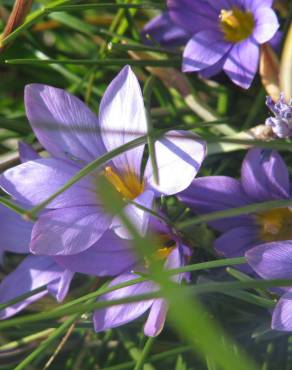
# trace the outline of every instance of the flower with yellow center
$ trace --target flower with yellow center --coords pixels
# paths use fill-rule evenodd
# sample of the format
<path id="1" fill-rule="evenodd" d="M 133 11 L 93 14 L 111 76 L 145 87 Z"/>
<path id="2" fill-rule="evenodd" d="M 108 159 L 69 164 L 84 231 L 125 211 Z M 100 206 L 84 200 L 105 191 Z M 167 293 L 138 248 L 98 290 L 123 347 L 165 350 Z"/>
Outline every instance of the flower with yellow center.
<path id="1" fill-rule="evenodd" d="M 235 7 L 229 10 L 222 9 L 219 16 L 220 20 L 220 27 L 223 32 L 225 40 L 234 43 L 242 41 L 248 38 L 252 34 L 254 27 L 254 21 L 253 14 L 248 11 L 243 11 L 240 9 Z"/>
<path id="2" fill-rule="evenodd" d="M 186 33 L 182 38 L 183 32 L 165 32 L 163 22 L 161 22 L 161 30 L 159 30 L 159 22 L 153 22 L 153 36 L 159 35 L 161 37 L 174 33 L 178 35 L 176 42 L 180 41 L 184 46 L 182 72 L 199 72 L 205 78 L 210 78 L 223 70 L 235 84 L 245 89 L 249 88 L 257 71 L 259 62 L 260 45 L 270 41 L 280 26 L 276 15 L 272 8 L 272 1 L 260 0 L 245 1 L 231 0 L 186 0 L 181 5 L 181 0 L 171 0 L 169 6 L 169 16 L 176 26 Z M 191 36 L 186 44 L 187 35 Z"/>

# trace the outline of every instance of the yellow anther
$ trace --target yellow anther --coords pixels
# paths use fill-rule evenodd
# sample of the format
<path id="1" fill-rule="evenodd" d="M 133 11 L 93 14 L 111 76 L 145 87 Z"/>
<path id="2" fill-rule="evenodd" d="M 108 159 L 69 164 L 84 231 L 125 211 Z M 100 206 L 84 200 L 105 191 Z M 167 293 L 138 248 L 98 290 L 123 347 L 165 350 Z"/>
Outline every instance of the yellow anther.
<path id="1" fill-rule="evenodd" d="M 261 213 L 256 216 L 257 223 L 260 227 L 260 236 L 261 240 L 268 242 L 284 240 L 292 240 L 292 211 L 288 208 L 277 208 Z"/>
<path id="2" fill-rule="evenodd" d="M 172 247 L 163 247 L 165 248 L 161 248 L 156 251 L 155 255 L 156 259 L 161 260 L 163 260 L 167 258 L 173 249 Z"/>
<path id="3" fill-rule="evenodd" d="M 144 191 L 144 182 L 141 183 L 137 176 L 134 172 L 127 172 L 121 175 L 118 174 L 109 166 L 104 169 L 104 175 L 106 178 L 124 198 L 131 200 L 135 199 L 138 196 Z"/>
<path id="4" fill-rule="evenodd" d="M 254 27 L 254 20 L 252 12 L 245 12 L 238 8 L 235 7 L 229 10 L 222 9 L 219 16 L 221 29 L 223 32 L 225 40 L 234 43 L 239 42 L 247 38 L 252 34 Z"/>

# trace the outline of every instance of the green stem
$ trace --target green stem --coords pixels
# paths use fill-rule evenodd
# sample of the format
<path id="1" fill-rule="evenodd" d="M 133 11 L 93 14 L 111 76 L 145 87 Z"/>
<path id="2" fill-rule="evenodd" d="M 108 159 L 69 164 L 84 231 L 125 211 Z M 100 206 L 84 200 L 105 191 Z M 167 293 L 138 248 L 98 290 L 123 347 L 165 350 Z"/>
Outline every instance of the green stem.
<path id="1" fill-rule="evenodd" d="M 78 313 L 85 313 L 95 310 L 123 304 L 132 303 L 164 297 L 164 291 L 157 291 L 155 292 L 147 293 L 124 298 L 108 301 L 99 301 L 95 303 L 86 303 L 82 305 L 77 305 L 77 307 L 67 307 L 65 310 L 65 305 L 48 312 L 34 314 L 16 318 L 0 322 L 0 328 L 2 329 L 17 325 L 34 322 L 41 320 L 46 320 L 61 317 L 64 315 L 72 315 Z M 216 282 L 200 284 L 195 286 L 187 287 L 189 286 L 179 286 L 180 290 L 185 297 L 214 292 L 225 294 L 229 290 L 252 289 L 260 288 L 265 289 L 276 287 L 285 287 L 292 286 L 292 279 L 273 279 L 271 280 L 256 280 L 244 282 Z M 160 271 L 160 273 L 165 278 L 169 275 L 164 272 Z M 170 283 L 175 285 L 175 283 Z"/>
<path id="2" fill-rule="evenodd" d="M 85 10 L 96 9 L 113 8 L 115 11 L 117 8 L 122 9 L 165 9 L 165 6 L 163 4 L 153 3 L 149 3 L 145 2 L 144 4 L 130 4 L 108 3 L 88 4 L 84 4 L 68 5 L 60 6 L 57 8 L 53 10 L 56 11 L 77 11 L 77 12 Z"/>
<path id="3" fill-rule="evenodd" d="M 46 337 L 54 331 L 54 329 L 53 328 L 49 328 L 37 333 L 24 337 L 19 340 L 15 341 L 13 341 L 4 345 L 0 346 L 0 352 L 12 350 L 24 345 L 32 342 L 41 338 Z"/>
<path id="4" fill-rule="evenodd" d="M 188 352 L 192 350 L 192 346 L 187 345 L 185 346 L 184 346 L 166 351 L 159 354 L 156 354 L 149 357 L 149 362 L 153 362 L 160 361 L 173 356 L 176 356 L 183 353 Z M 122 364 L 105 368 L 101 369 L 104 370 L 121 370 L 132 369 L 135 365 L 135 363 L 136 362 L 133 361 Z"/>
<path id="5" fill-rule="evenodd" d="M 0 310 L 2 310 L 17 303 L 38 293 L 45 291 L 47 288 L 47 286 L 43 286 L 21 295 L 5 303 L 1 304 L 0 305 Z"/>
<path id="6" fill-rule="evenodd" d="M 127 65 L 147 67 L 151 66 L 158 67 L 178 67 L 181 63 L 181 58 L 176 58 L 161 60 L 147 59 L 143 60 L 143 59 L 138 60 L 121 58 L 116 59 L 114 58 L 108 58 L 106 59 L 97 60 L 95 59 L 47 59 L 43 60 L 37 59 L 8 59 L 4 61 L 5 64 L 22 65 L 27 65 L 25 64 L 34 65 L 61 64 L 62 65 L 87 65 L 108 67 L 110 68 L 113 66 L 122 66 Z"/>
<path id="7" fill-rule="evenodd" d="M 155 339 L 154 337 L 149 337 L 147 340 L 142 352 L 134 368 L 134 370 L 143 370 L 144 366 L 144 365 L 153 346 Z"/>
<path id="8" fill-rule="evenodd" d="M 14 204 L 13 202 L 6 198 L 2 197 L 0 197 L 0 204 L 2 204 L 13 211 L 22 216 L 24 216 L 25 215 L 27 211 L 24 209 Z"/>
<path id="9" fill-rule="evenodd" d="M 46 340 L 45 340 L 32 352 L 18 365 L 16 366 L 14 370 L 21 370 L 26 369 L 28 365 L 44 351 L 59 337 L 78 319 L 79 315 L 80 314 L 72 316 L 68 319 L 58 328 L 53 331 Z"/>
<path id="10" fill-rule="evenodd" d="M 172 275 L 184 272 L 200 271 L 200 270 L 216 268 L 235 265 L 242 264 L 246 263 L 245 258 L 241 257 L 236 258 L 224 259 L 214 261 L 204 262 L 186 266 L 176 269 L 165 271 L 166 274 Z M 66 309 L 75 305 L 79 305 L 83 303 L 83 302 L 92 298 L 97 298 L 97 297 L 107 293 L 136 284 L 149 280 L 150 276 L 143 276 L 114 286 L 108 287 L 101 287 L 98 291 L 90 293 L 67 303 L 62 305 L 62 309 Z"/>
<path id="11" fill-rule="evenodd" d="M 256 203 L 241 207 L 227 209 L 222 211 L 218 211 L 195 217 L 179 223 L 174 226 L 178 229 L 181 230 L 186 228 L 200 223 L 213 221 L 219 219 L 232 217 L 254 213 L 261 212 L 272 209 L 292 206 L 292 199 L 286 199 L 284 200 L 279 200 L 271 201 Z"/>
<path id="12" fill-rule="evenodd" d="M 151 107 L 151 97 L 156 79 L 156 77 L 154 76 L 150 76 L 148 80 L 146 81 L 143 93 L 144 97 L 147 126 L 147 134 L 148 132 L 147 139 L 149 152 L 152 168 L 154 180 L 157 185 L 159 185 L 159 175 L 157 162 L 157 158 L 155 148 L 155 142 L 153 139 L 152 132 L 153 134 L 153 128 L 151 115 L 150 111 Z"/>

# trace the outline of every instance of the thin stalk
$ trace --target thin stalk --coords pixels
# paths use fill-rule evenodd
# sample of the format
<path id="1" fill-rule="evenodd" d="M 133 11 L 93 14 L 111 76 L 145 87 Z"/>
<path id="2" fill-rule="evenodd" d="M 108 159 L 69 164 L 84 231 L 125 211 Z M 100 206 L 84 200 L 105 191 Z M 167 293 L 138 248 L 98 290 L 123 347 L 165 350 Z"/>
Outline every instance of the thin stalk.
<path id="1" fill-rule="evenodd" d="M 148 358 L 148 361 L 152 363 L 153 362 L 160 361 L 167 358 L 180 354 L 191 351 L 192 347 L 188 345 L 166 351 L 159 354 L 157 354 L 153 355 Z M 133 369 L 133 366 L 135 366 L 135 361 L 129 361 L 129 362 L 122 364 L 109 367 L 101 369 L 102 370 L 120 370 Z"/>
<path id="2" fill-rule="evenodd" d="M 56 318 L 61 317 L 64 315 L 72 315 L 76 313 L 82 313 L 91 312 L 94 310 L 124 304 L 138 302 L 146 300 L 150 300 L 163 297 L 163 291 L 157 291 L 155 292 L 142 294 L 124 298 L 108 301 L 100 301 L 93 303 L 88 303 L 71 307 L 64 308 L 65 305 L 51 311 L 34 314 L 23 317 L 19 317 L 0 322 L 0 328 L 2 329 L 18 325 Z M 198 294 L 202 294 L 215 292 L 224 294 L 229 290 L 254 289 L 258 288 L 267 289 L 275 287 L 285 287 L 292 286 L 292 279 L 272 279 L 270 280 L 256 280 L 245 282 L 216 282 L 200 284 L 193 286 L 179 286 L 181 293 L 185 298 L 189 296 L 193 297 Z M 167 274 L 161 271 L 160 274 L 167 278 Z"/>
<path id="3" fill-rule="evenodd" d="M 147 126 L 147 140 L 149 152 L 152 168 L 154 180 L 157 185 L 159 185 L 159 174 L 158 169 L 157 158 L 155 148 L 155 142 L 153 138 L 153 126 L 152 122 L 150 108 L 151 110 L 151 97 L 156 79 L 156 77 L 154 76 L 150 76 L 148 80 L 146 81 L 143 93 L 144 97 L 145 107 Z"/>
<path id="4" fill-rule="evenodd" d="M 22 216 L 24 216 L 27 211 L 24 209 L 18 206 L 8 199 L 0 196 L 0 204 L 1 204 L 5 206 L 18 214 Z M 1 304 L 0 306 L 1 308 Z"/>
<path id="5" fill-rule="evenodd" d="M 2 310 L 17 303 L 26 299 L 34 295 L 44 291 L 47 289 L 47 286 L 43 286 L 21 295 L 5 303 L 0 304 L 0 310 Z"/>
<path id="6" fill-rule="evenodd" d="M 54 331 L 54 328 L 49 328 L 34 334 L 24 337 L 19 340 L 10 342 L 4 345 L 0 346 L 0 353 L 5 351 L 9 351 L 17 348 L 24 345 L 37 340 L 41 338 L 46 337 Z"/>
<path id="7" fill-rule="evenodd" d="M 51 333 L 49 337 L 45 340 L 18 365 L 16 366 L 14 370 L 21 370 L 26 369 L 28 365 L 44 351 L 59 337 L 78 319 L 79 315 L 80 314 L 72 316 L 68 319 L 58 328 L 52 333 Z"/>
<path id="8" fill-rule="evenodd" d="M 179 230 L 181 230 L 194 225 L 206 222 L 214 221 L 219 219 L 232 217 L 254 213 L 268 210 L 272 209 L 292 206 L 292 199 L 287 199 L 283 200 L 279 200 L 263 202 L 256 203 L 241 207 L 231 208 L 221 211 L 212 212 L 204 215 L 198 216 L 176 224 L 175 227 Z"/>
<path id="9" fill-rule="evenodd" d="M 158 67 L 178 67 L 181 63 L 181 58 L 175 58 L 162 60 L 144 59 L 136 60 L 125 58 L 108 58 L 100 60 L 92 59 L 47 59 L 43 60 L 28 58 L 26 59 L 8 59 L 4 60 L 4 64 L 17 65 L 46 65 L 51 64 L 70 65 L 87 65 L 108 67 L 117 66 L 122 66 L 127 65 L 147 67 L 151 66 Z"/>
<path id="10" fill-rule="evenodd" d="M 87 4 L 65 5 L 60 6 L 53 10 L 56 11 L 68 11 L 77 12 L 85 10 L 98 9 L 113 8 L 114 10 L 119 9 L 165 9 L 165 5 L 164 4 L 152 3 L 148 2 L 150 3 L 145 2 L 144 4 L 129 4 L 109 3 Z"/>
<path id="11" fill-rule="evenodd" d="M 134 370 L 143 370 L 144 366 L 145 363 L 152 348 L 154 343 L 155 339 L 154 337 L 149 337 L 146 342 L 142 352 L 134 368 Z"/>

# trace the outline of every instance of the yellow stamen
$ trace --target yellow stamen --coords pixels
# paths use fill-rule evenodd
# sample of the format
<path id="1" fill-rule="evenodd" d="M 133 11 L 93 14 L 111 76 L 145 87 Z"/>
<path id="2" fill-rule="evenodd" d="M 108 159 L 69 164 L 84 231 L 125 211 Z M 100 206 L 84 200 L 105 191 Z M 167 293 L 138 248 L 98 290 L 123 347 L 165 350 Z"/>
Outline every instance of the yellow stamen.
<path id="1" fill-rule="evenodd" d="M 260 226 L 260 237 L 262 241 L 268 242 L 284 240 L 292 240 L 292 211 L 288 208 L 277 208 L 279 209 L 274 209 L 258 214 L 256 217 L 257 224 Z"/>
<path id="2" fill-rule="evenodd" d="M 118 192 L 122 194 L 122 196 L 130 200 L 134 199 L 141 194 L 144 190 L 144 183 L 140 181 L 135 173 L 129 171 L 122 175 L 117 174 L 110 166 L 105 168 L 104 175 L 109 182 L 113 185 Z"/>
<path id="3" fill-rule="evenodd" d="M 173 250 L 175 248 L 176 244 L 174 240 L 170 238 L 170 236 L 166 234 L 159 234 L 157 236 L 161 246 L 161 248 L 157 249 L 157 250 L 154 254 L 154 258 L 157 260 L 165 260 Z M 145 257 L 145 267 L 148 267 L 149 263 L 149 262 Z"/>
<path id="4" fill-rule="evenodd" d="M 158 249 L 155 254 L 156 259 L 161 260 L 163 260 L 167 258 L 173 249 L 173 247 L 164 247 L 159 249 Z"/>
<path id="5" fill-rule="evenodd" d="M 244 11 L 236 7 L 229 10 L 222 9 L 219 17 L 220 19 L 220 27 L 224 34 L 224 40 L 234 43 L 239 42 L 247 38 L 252 34 L 254 27 L 254 22 L 253 13 Z"/>
<path id="6" fill-rule="evenodd" d="M 160 260 L 161 259 L 166 259 L 169 255 L 175 246 L 176 245 L 174 240 L 170 238 L 171 237 L 167 234 L 159 234 L 158 237 L 159 241 L 160 239 L 161 245 L 162 247 L 157 250 L 155 254 L 155 257 Z"/>

